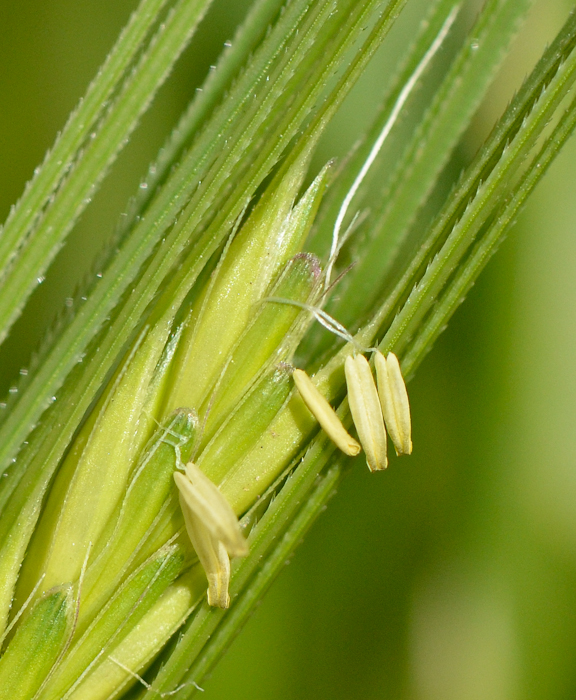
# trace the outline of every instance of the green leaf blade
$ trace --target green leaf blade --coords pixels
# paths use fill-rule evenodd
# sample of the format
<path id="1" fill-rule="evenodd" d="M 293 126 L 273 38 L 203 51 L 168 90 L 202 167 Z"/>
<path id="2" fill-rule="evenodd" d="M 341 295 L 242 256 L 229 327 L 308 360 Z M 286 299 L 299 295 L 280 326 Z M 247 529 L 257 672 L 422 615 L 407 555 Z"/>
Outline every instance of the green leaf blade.
<path id="1" fill-rule="evenodd" d="M 25 303 L 61 247 L 80 214 L 85 208 L 119 152 L 128 140 L 155 93 L 166 78 L 176 60 L 188 42 L 211 0 L 180 0 L 161 25 L 147 52 L 143 55 L 133 73 L 125 82 L 120 94 L 93 132 L 93 136 L 68 178 L 64 180 L 37 225 L 20 236 L 23 240 L 16 254 L 11 255 L 12 263 L 0 281 L 0 343 L 5 339 L 12 325 L 21 313 Z M 16 245 L 8 235 L 8 245 Z M 76 143 L 76 151 L 81 147 Z"/>

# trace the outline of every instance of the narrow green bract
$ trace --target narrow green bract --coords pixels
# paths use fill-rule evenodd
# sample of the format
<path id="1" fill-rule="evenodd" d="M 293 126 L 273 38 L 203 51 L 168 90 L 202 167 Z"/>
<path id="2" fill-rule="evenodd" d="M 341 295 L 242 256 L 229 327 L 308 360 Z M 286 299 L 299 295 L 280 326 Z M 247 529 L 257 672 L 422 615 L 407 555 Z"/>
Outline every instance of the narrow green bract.
<path id="1" fill-rule="evenodd" d="M 44 683 L 59 657 L 64 651 L 72 630 L 74 615 L 74 598 L 72 588 L 59 588 L 45 595 L 25 614 L 0 661 L 0 697 L 4 700 L 30 700 Z"/>

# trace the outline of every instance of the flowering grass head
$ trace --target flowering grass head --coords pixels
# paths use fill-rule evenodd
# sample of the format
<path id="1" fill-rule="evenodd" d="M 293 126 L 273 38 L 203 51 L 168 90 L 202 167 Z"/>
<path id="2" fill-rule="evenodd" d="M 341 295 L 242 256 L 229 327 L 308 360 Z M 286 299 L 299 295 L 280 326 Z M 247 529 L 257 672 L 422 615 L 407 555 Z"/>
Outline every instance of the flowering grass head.
<path id="1" fill-rule="evenodd" d="M 372 472 L 387 467 L 387 431 L 399 455 L 412 451 L 411 422 L 405 383 L 465 295 L 537 182 L 576 126 L 576 105 L 565 106 L 576 75 L 576 18 L 571 17 L 444 201 L 437 204 L 430 195 L 445 190 L 442 174 L 503 54 L 489 47 L 508 45 L 524 3 L 487 3 L 468 34 L 461 27 L 447 58 L 451 64 L 413 134 L 396 133 L 398 118 L 457 22 L 461 2 L 438 0 L 417 32 L 364 137 L 339 169 L 329 162 L 308 185 L 311 158 L 324 130 L 393 25 L 406 0 L 338 0 L 336 12 L 333 0 L 259 0 L 147 175 L 82 306 L 51 340 L 42 362 L 0 426 L 0 460 L 6 470 L 0 484 L 0 700 L 105 700 L 131 693 L 190 696 L 282 566 L 362 448 Z M 142 0 L 110 58 L 9 218 L 0 238 L 0 342 L 6 337 L 29 296 L 205 12 L 209 2 Z M 396 135 L 402 155 L 395 170 L 384 158 L 383 142 Z M 419 229 L 420 216 L 430 213 L 428 225 Z M 367 356 L 373 352 L 377 382 Z"/>

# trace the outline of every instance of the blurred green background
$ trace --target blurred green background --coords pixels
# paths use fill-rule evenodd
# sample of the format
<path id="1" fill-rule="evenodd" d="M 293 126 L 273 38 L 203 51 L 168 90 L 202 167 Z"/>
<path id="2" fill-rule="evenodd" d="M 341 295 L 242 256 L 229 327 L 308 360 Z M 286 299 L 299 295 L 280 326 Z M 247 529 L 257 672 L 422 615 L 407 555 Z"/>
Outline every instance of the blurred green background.
<path id="1" fill-rule="evenodd" d="M 509 237 L 410 384 L 415 446 L 413 458 L 393 459 L 387 473 L 370 476 L 361 459 L 227 655 L 204 685 L 206 698 L 267 699 L 349 698 L 409 700 L 552 700 L 576 696 L 576 144 L 573 140 L 539 187 Z M 2 221 L 98 67 L 136 3 L 132 0 L 0 0 L 0 217 Z M 105 239 L 165 134 L 205 74 L 245 9 L 242 1 L 217 2 L 200 35 L 157 100 L 65 250 L 59 256 L 0 357 L 0 389 L 6 394 L 20 371 L 31 363 L 29 348 L 37 344 L 84 274 L 92 273 L 90 261 Z M 461 151 L 472 151 L 572 7 L 567 0 L 539 1 Z M 322 148 L 322 157 L 333 155 L 354 139 L 363 117 L 363 105 L 387 70 L 384 55 L 349 103 Z M 414 3 L 416 17 L 425 3 Z"/>

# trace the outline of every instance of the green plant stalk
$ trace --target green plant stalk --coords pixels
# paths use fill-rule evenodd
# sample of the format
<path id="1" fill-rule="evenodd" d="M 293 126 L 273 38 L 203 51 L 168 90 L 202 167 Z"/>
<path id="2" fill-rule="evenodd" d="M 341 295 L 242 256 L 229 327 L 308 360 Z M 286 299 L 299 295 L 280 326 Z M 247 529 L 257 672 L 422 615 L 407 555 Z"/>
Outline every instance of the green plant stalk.
<path id="1" fill-rule="evenodd" d="M 495 253 L 528 197 L 536 186 L 573 132 L 576 127 L 576 104 L 574 101 L 563 115 L 554 132 L 550 135 L 518 185 L 512 191 L 508 200 L 503 206 L 501 211 L 475 246 L 465 264 L 459 268 L 455 276 L 436 304 L 433 313 L 419 329 L 412 342 L 404 360 L 412 373 L 414 371 L 445 326 L 447 322 L 464 299 L 467 293 L 491 257 Z"/>
<path id="2" fill-rule="evenodd" d="M 368 235 L 369 241 L 361 250 L 354 250 L 358 262 L 344 281 L 338 301 L 330 310 L 348 326 L 359 320 L 382 293 L 386 280 L 403 242 L 415 221 L 416 215 L 431 194 L 432 189 L 478 106 L 531 4 L 531 0 L 491 0 L 486 3 L 422 120 L 413 134 L 402 157 L 396 165 L 394 174 L 385 197 L 376 206 Z M 368 282 L 376 279 L 378 283 L 369 287 Z M 376 265 L 383 259 L 387 260 L 385 265 Z"/>
<path id="3" fill-rule="evenodd" d="M 416 255 L 391 296 L 396 301 L 407 288 L 412 290 L 387 332 L 389 343 L 396 348 L 402 336 L 405 343 L 421 320 L 495 208 L 508 194 L 507 188 L 513 187 L 512 178 L 525 163 L 525 158 L 545 129 L 573 84 L 576 74 L 576 17 L 572 15 L 514 99 L 447 205 L 438 217 L 427 239 Z M 434 265 L 435 247 L 446 236 Z"/>
<path id="4" fill-rule="evenodd" d="M 427 51 L 449 16 L 453 11 L 459 13 L 462 5 L 452 0 L 437 0 L 432 6 L 428 15 L 421 25 L 418 35 L 408 50 L 377 110 L 372 122 L 347 159 L 339 166 L 337 175 L 332 183 L 315 224 L 310 243 L 312 252 L 322 256 L 330 247 L 334 225 L 342 204 L 368 157 L 373 145 L 390 117 L 404 88 L 417 69 Z M 358 208 L 362 208 L 367 196 L 367 184 L 371 182 L 377 168 L 373 167 L 364 180 L 357 192 L 354 201 Z"/>
<path id="5" fill-rule="evenodd" d="M 63 131 L 30 182 L 21 198 L 11 211 L 0 236 L 0 258 L 3 278 L 19 249 L 33 229 L 39 216 L 51 197 L 57 190 L 78 155 L 78 151 L 102 116 L 111 96 L 122 82 L 128 68 L 134 60 L 151 28 L 155 25 L 168 0 L 143 0 L 133 14 L 98 74 L 90 85 L 84 98 L 71 115 Z"/>
<path id="6" fill-rule="evenodd" d="M 122 241 L 144 211 L 168 176 L 173 165 L 181 159 L 186 148 L 190 147 L 192 139 L 216 107 L 223 94 L 231 88 L 234 79 L 253 52 L 282 5 L 282 0 L 258 0 L 250 9 L 245 20 L 239 28 L 231 42 L 231 46 L 226 46 L 216 65 L 210 68 L 210 72 L 202 87 L 201 91 L 197 91 L 175 128 L 160 150 L 156 161 L 150 165 L 147 175 L 131 202 L 116 231 L 116 238 Z"/>
<path id="7" fill-rule="evenodd" d="M 174 63 L 187 44 L 211 0 L 179 0 L 160 27 L 147 52 L 143 55 L 108 112 L 93 132 L 81 158 L 74 166 L 75 176 L 63 182 L 35 228 L 27 233 L 25 241 L 19 248 L 18 257 L 13 259 L 0 284 L 0 342 L 5 338 L 10 328 L 21 312 L 26 300 L 40 281 L 80 214 L 90 201 L 97 187 L 137 124 L 141 115 L 148 107 L 155 93 L 167 77 Z"/>

